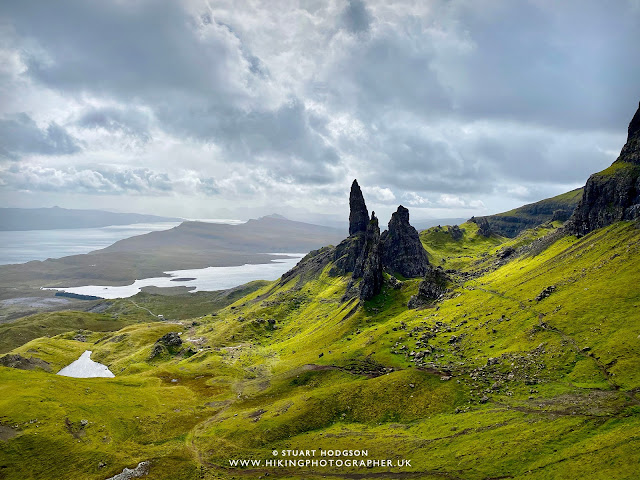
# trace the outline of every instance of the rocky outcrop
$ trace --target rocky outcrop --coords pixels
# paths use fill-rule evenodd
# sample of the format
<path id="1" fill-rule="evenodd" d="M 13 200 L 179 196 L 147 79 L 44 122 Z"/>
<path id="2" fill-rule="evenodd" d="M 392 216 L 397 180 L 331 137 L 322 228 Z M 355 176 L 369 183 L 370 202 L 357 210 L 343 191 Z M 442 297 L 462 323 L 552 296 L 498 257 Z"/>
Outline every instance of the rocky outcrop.
<path id="1" fill-rule="evenodd" d="M 365 232 L 359 232 L 356 234 L 350 236 L 335 247 L 333 257 L 334 265 L 329 273 L 332 275 L 342 275 L 353 272 L 363 247 L 364 245 Z"/>
<path id="2" fill-rule="evenodd" d="M 454 226 L 449 226 L 448 231 L 448 232 L 451 236 L 453 240 L 457 241 L 463 238 L 464 231 L 457 226 L 458 225 L 452 225 Z"/>
<path id="3" fill-rule="evenodd" d="M 409 224 L 409 210 L 400 205 L 395 213 L 394 212 L 388 225 L 388 230 L 383 233 L 381 239 L 381 252 L 382 262 L 386 270 L 390 273 L 397 273 L 408 278 L 420 277 L 426 274 L 429 269 L 429 263 L 426 252 L 421 243 L 417 230 Z"/>
<path id="4" fill-rule="evenodd" d="M 369 221 L 368 211 L 365 203 L 363 195 L 357 180 L 354 180 L 351 187 L 349 202 L 350 207 L 349 224 L 349 236 L 353 235 L 359 232 L 366 232 Z"/>
<path id="5" fill-rule="evenodd" d="M 2 366 L 24 370 L 33 370 L 37 368 L 49 371 L 51 370 L 49 363 L 40 359 L 32 357 L 28 358 L 22 356 L 18 354 L 7 354 L 0 358 L 0 365 Z"/>
<path id="6" fill-rule="evenodd" d="M 368 300 L 372 298 L 380 292 L 384 281 L 382 261 L 380 253 L 380 233 L 378 220 L 375 216 L 375 212 L 373 212 L 367 227 L 364 240 L 364 244 L 354 270 L 353 275 L 354 278 L 363 277 L 359 287 L 359 298 L 362 300 Z"/>
<path id="7" fill-rule="evenodd" d="M 478 228 L 478 233 L 485 237 L 490 237 L 493 232 L 490 224 L 486 217 L 471 217 L 470 221 L 477 224 Z"/>
<path id="8" fill-rule="evenodd" d="M 447 285 L 449 281 L 448 277 L 441 267 L 431 268 L 419 285 L 418 294 L 411 297 L 408 303 L 408 308 L 418 308 L 426 305 L 442 297 L 447 292 Z"/>
<path id="9" fill-rule="evenodd" d="M 608 169 L 590 176 L 584 188 L 583 196 L 566 226 L 569 232 L 579 236 L 585 235 L 594 230 L 622 220 L 631 220 L 640 218 L 640 106 L 629 124 L 627 141 L 618 158 Z"/>

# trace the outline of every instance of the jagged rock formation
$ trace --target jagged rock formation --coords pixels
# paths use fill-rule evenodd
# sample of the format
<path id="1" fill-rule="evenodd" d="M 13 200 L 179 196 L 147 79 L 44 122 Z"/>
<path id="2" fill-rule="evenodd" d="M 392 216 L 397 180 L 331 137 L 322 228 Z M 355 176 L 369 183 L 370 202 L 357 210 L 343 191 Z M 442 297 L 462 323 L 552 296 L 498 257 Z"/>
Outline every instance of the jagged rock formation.
<path id="1" fill-rule="evenodd" d="M 460 226 L 454 225 L 449 227 L 448 232 L 451 235 L 452 239 L 456 241 L 462 239 L 464 234 L 463 230 L 458 227 Z"/>
<path id="2" fill-rule="evenodd" d="M 351 187 L 349 202 L 350 207 L 349 226 L 349 236 L 353 235 L 359 232 L 366 232 L 369 221 L 369 216 L 362 192 L 356 179 L 354 180 Z"/>
<path id="3" fill-rule="evenodd" d="M 491 226 L 488 221 L 486 217 L 472 217 L 469 221 L 476 223 L 479 229 L 478 232 L 481 236 L 490 237 L 493 232 Z"/>
<path id="4" fill-rule="evenodd" d="M 362 277 L 359 289 L 359 298 L 362 300 L 369 300 L 380 292 L 384 282 L 382 261 L 380 253 L 380 233 L 378 220 L 375 216 L 375 212 L 372 212 L 371 220 L 368 223 L 364 241 L 364 245 L 357 262 L 353 274 L 354 278 Z"/>
<path id="5" fill-rule="evenodd" d="M 418 294 L 411 297 L 408 303 L 408 308 L 418 308 L 434 301 L 438 299 L 446 293 L 447 289 L 447 285 L 449 278 L 441 267 L 431 268 L 419 285 Z"/>
<path id="6" fill-rule="evenodd" d="M 584 188 L 584 192 L 581 200 L 569 221 L 567 227 L 568 231 L 579 236 L 621 220 L 631 220 L 640 218 L 640 105 L 629 125 L 627 141 L 616 161 L 604 171 L 591 175 Z"/>
<path id="7" fill-rule="evenodd" d="M 388 225 L 388 230 L 383 233 L 381 239 L 381 244 L 382 262 L 386 270 L 390 273 L 397 273 L 408 278 L 419 277 L 425 275 L 429 269 L 429 263 L 427 255 L 421 243 L 417 230 L 409 224 L 409 210 L 400 205 L 395 213 L 394 212 Z"/>
<path id="8" fill-rule="evenodd" d="M 381 291 L 384 281 L 384 270 L 402 275 L 408 278 L 423 276 L 431 271 L 426 252 L 423 248 L 417 231 L 409 223 L 409 211 L 400 205 L 389 222 L 389 229 L 381 238 L 378 220 L 373 211 L 370 218 L 358 181 L 354 180 L 350 194 L 349 236 L 335 247 L 328 247 L 309 253 L 295 268 L 281 276 L 281 285 L 298 275 L 301 279 L 306 275 L 314 275 L 333 262 L 329 275 L 345 275 L 351 272 L 352 276 L 343 299 L 358 297 L 362 301 L 370 299 Z M 395 281 L 391 288 L 398 288 L 401 284 Z"/>

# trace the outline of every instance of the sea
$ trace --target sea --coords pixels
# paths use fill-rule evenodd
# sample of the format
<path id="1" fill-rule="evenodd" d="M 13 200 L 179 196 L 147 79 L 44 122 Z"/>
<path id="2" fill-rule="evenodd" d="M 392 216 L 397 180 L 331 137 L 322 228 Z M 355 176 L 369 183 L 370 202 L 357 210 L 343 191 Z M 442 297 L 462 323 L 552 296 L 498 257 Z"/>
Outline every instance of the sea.
<path id="1" fill-rule="evenodd" d="M 83 254 L 109 246 L 119 240 L 155 231 L 165 230 L 178 226 L 179 222 L 136 224 L 102 227 L 98 228 L 19 231 L 0 231 L 0 265 L 15 264 L 79 254 Z M 88 285 L 79 287 L 62 288 L 58 290 L 104 298 L 120 298 L 134 296 L 143 286 L 170 287 L 186 286 L 191 292 L 227 289 L 255 280 L 275 280 L 298 263 L 305 253 L 279 253 L 273 255 L 286 256 L 264 264 L 249 264 L 227 267 L 210 267 L 201 269 L 183 270 L 164 272 L 169 276 L 140 279 L 129 285 L 115 286 Z M 235 220 L 198 219 L 214 223 L 243 223 Z"/>
<path id="2" fill-rule="evenodd" d="M 0 231 L 0 265 L 25 263 L 34 260 L 43 260 L 79 254 L 83 254 L 109 246 L 119 240 L 155 231 L 166 230 L 177 226 L 180 222 L 168 222 L 166 223 L 147 223 L 111 226 L 96 228 L 44 230 L 16 231 Z"/>

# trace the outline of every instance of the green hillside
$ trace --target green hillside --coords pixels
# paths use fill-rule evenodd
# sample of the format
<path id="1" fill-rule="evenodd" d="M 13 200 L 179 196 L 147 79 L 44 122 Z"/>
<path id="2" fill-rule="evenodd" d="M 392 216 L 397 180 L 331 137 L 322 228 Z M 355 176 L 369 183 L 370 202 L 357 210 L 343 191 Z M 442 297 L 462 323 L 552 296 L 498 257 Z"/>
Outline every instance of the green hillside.
<path id="1" fill-rule="evenodd" d="M 479 236 L 475 223 L 462 225 L 463 237 L 455 241 L 448 230 L 436 227 L 420 233 L 431 263 L 450 270 L 450 288 L 444 298 L 420 310 L 407 309 L 407 302 L 417 291 L 420 279 L 405 280 L 398 289 L 387 282 L 381 293 L 363 304 L 342 298 L 351 276 L 330 276 L 331 263 L 318 270 L 311 254 L 297 277 L 265 285 L 212 315 L 177 322 L 136 323 L 115 332 L 83 332 L 87 342 L 73 341 L 77 331 L 31 340 L 11 353 L 46 361 L 52 373 L 78 358 L 85 349 L 93 350 L 92 360 L 106 364 L 117 377 L 81 379 L 56 376 L 42 369 L 24 370 L 0 367 L 0 479 L 67 478 L 105 479 L 150 460 L 148 479 L 318 478 L 527 479 L 636 479 L 640 460 L 640 291 L 636 285 L 640 274 L 640 230 L 636 222 L 619 222 L 580 238 L 559 234 L 556 223 L 526 231 L 515 238 Z M 273 450 L 308 450 L 368 450 L 368 459 L 411 460 L 409 467 L 230 467 L 229 459 L 274 459 Z M 169 332 L 181 332 L 182 346 L 156 349 L 156 341 Z"/>
<path id="2" fill-rule="evenodd" d="M 574 190 L 546 199 L 519 207 L 503 213 L 482 217 L 487 220 L 494 233 L 508 237 L 514 237 L 525 230 L 545 223 L 551 221 L 564 221 L 569 218 L 581 199 L 583 192 L 583 188 L 579 188 Z"/>

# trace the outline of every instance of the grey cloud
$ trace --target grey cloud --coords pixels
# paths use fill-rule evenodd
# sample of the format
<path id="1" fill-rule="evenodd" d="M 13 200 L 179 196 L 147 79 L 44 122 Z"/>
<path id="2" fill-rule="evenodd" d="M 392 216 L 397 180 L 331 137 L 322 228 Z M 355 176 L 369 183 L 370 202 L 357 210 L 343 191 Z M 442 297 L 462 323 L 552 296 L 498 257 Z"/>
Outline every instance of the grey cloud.
<path id="1" fill-rule="evenodd" d="M 150 120 L 148 115 L 137 109 L 129 108 L 124 108 L 107 107 L 103 108 L 90 108 L 84 111 L 75 122 L 76 125 L 82 128 L 94 129 L 101 128 L 109 132 L 121 132 L 126 135 L 135 137 L 144 142 L 151 140 L 150 127 Z"/>
<path id="2" fill-rule="evenodd" d="M 481 195 L 524 198 L 583 182 L 589 174 L 607 166 L 619 151 L 627 123 L 640 97 L 640 64 L 634 61 L 640 41 L 640 10 L 630 10 L 625 1 L 606 4 L 597 1 L 535 2 L 435 0 L 427 6 L 412 1 L 352 0 L 339 3 L 304 1 L 299 5 L 276 1 L 252 5 L 221 1 L 198 10 L 193 2 L 154 1 L 122 2 L 89 2 L 64 0 L 49 2 L 3 2 L 0 13 L 13 27 L 26 70 L 23 74 L 36 88 L 51 89 L 77 101 L 85 109 L 75 118 L 78 130 L 97 128 L 132 136 L 155 146 L 150 130 L 171 136 L 173 141 L 215 146 L 214 154 L 203 148 L 202 157 L 212 156 L 211 166 L 198 173 L 203 179 L 184 181 L 194 193 L 234 195 L 224 184 L 232 175 L 238 191 L 264 194 L 277 203 L 277 192 L 291 192 L 304 204 L 313 193 L 337 198 L 328 185 L 340 185 L 346 175 L 357 175 L 364 185 L 390 189 L 399 200 L 408 191 L 437 204 L 441 194 L 452 195 L 441 205 L 470 202 Z M 167 179 L 147 180 L 143 174 L 125 175 L 131 182 L 98 168 L 39 173 L 52 185 L 58 177 L 75 179 L 115 192 L 162 192 L 162 181 L 182 182 L 176 166 L 169 166 Z M 70 153 L 78 143 L 64 143 L 65 129 L 55 125 L 22 145 L 49 145 Z M 0 143 L 5 156 L 17 153 L 13 138 Z M 99 100 L 88 104 L 127 105 L 119 108 L 87 108 L 82 99 Z M 357 127 L 334 125 L 343 116 Z M 224 177 L 215 170 L 220 163 L 229 168 Z M 296 183 L 307 188 L 304 195 L 290 187 Z"/>
<path id="3" fill-rule="evenodd" d="M 39 165 L 26 165 L 14 164 L 2 172 L 2 186 L 18 190 L 46 192 L 81 193 L 115 195 L 125 193 L 139 195 L 163 195 L 172 191 L 172 182 L 167 173 L 157 173 L 145 168 L 117 170 L 111 168 L 89 167 L 74 167 L 58 168 Z"/>
<path id="4" fill-rule="evenodd" d="M 25 113 L 21 113 L 0 119 L 0 155 L 14 160 L 25 154 L 58 155 L 69 155 L 79 152 L 81 149 L 76 139 L 69 135 L 65 129 L 52 121 L 45 129 L 40 128 L 30 116 Z"/>
<path id="5" fill-rule="evenodd" d="M 360 33 L 368 31 L 372 20 L 371 15 L 367 8 L 363 0 L 349 0 L 347 5 L 343 11 L 341 19 L 348 30 L 353 33 Z"/>

